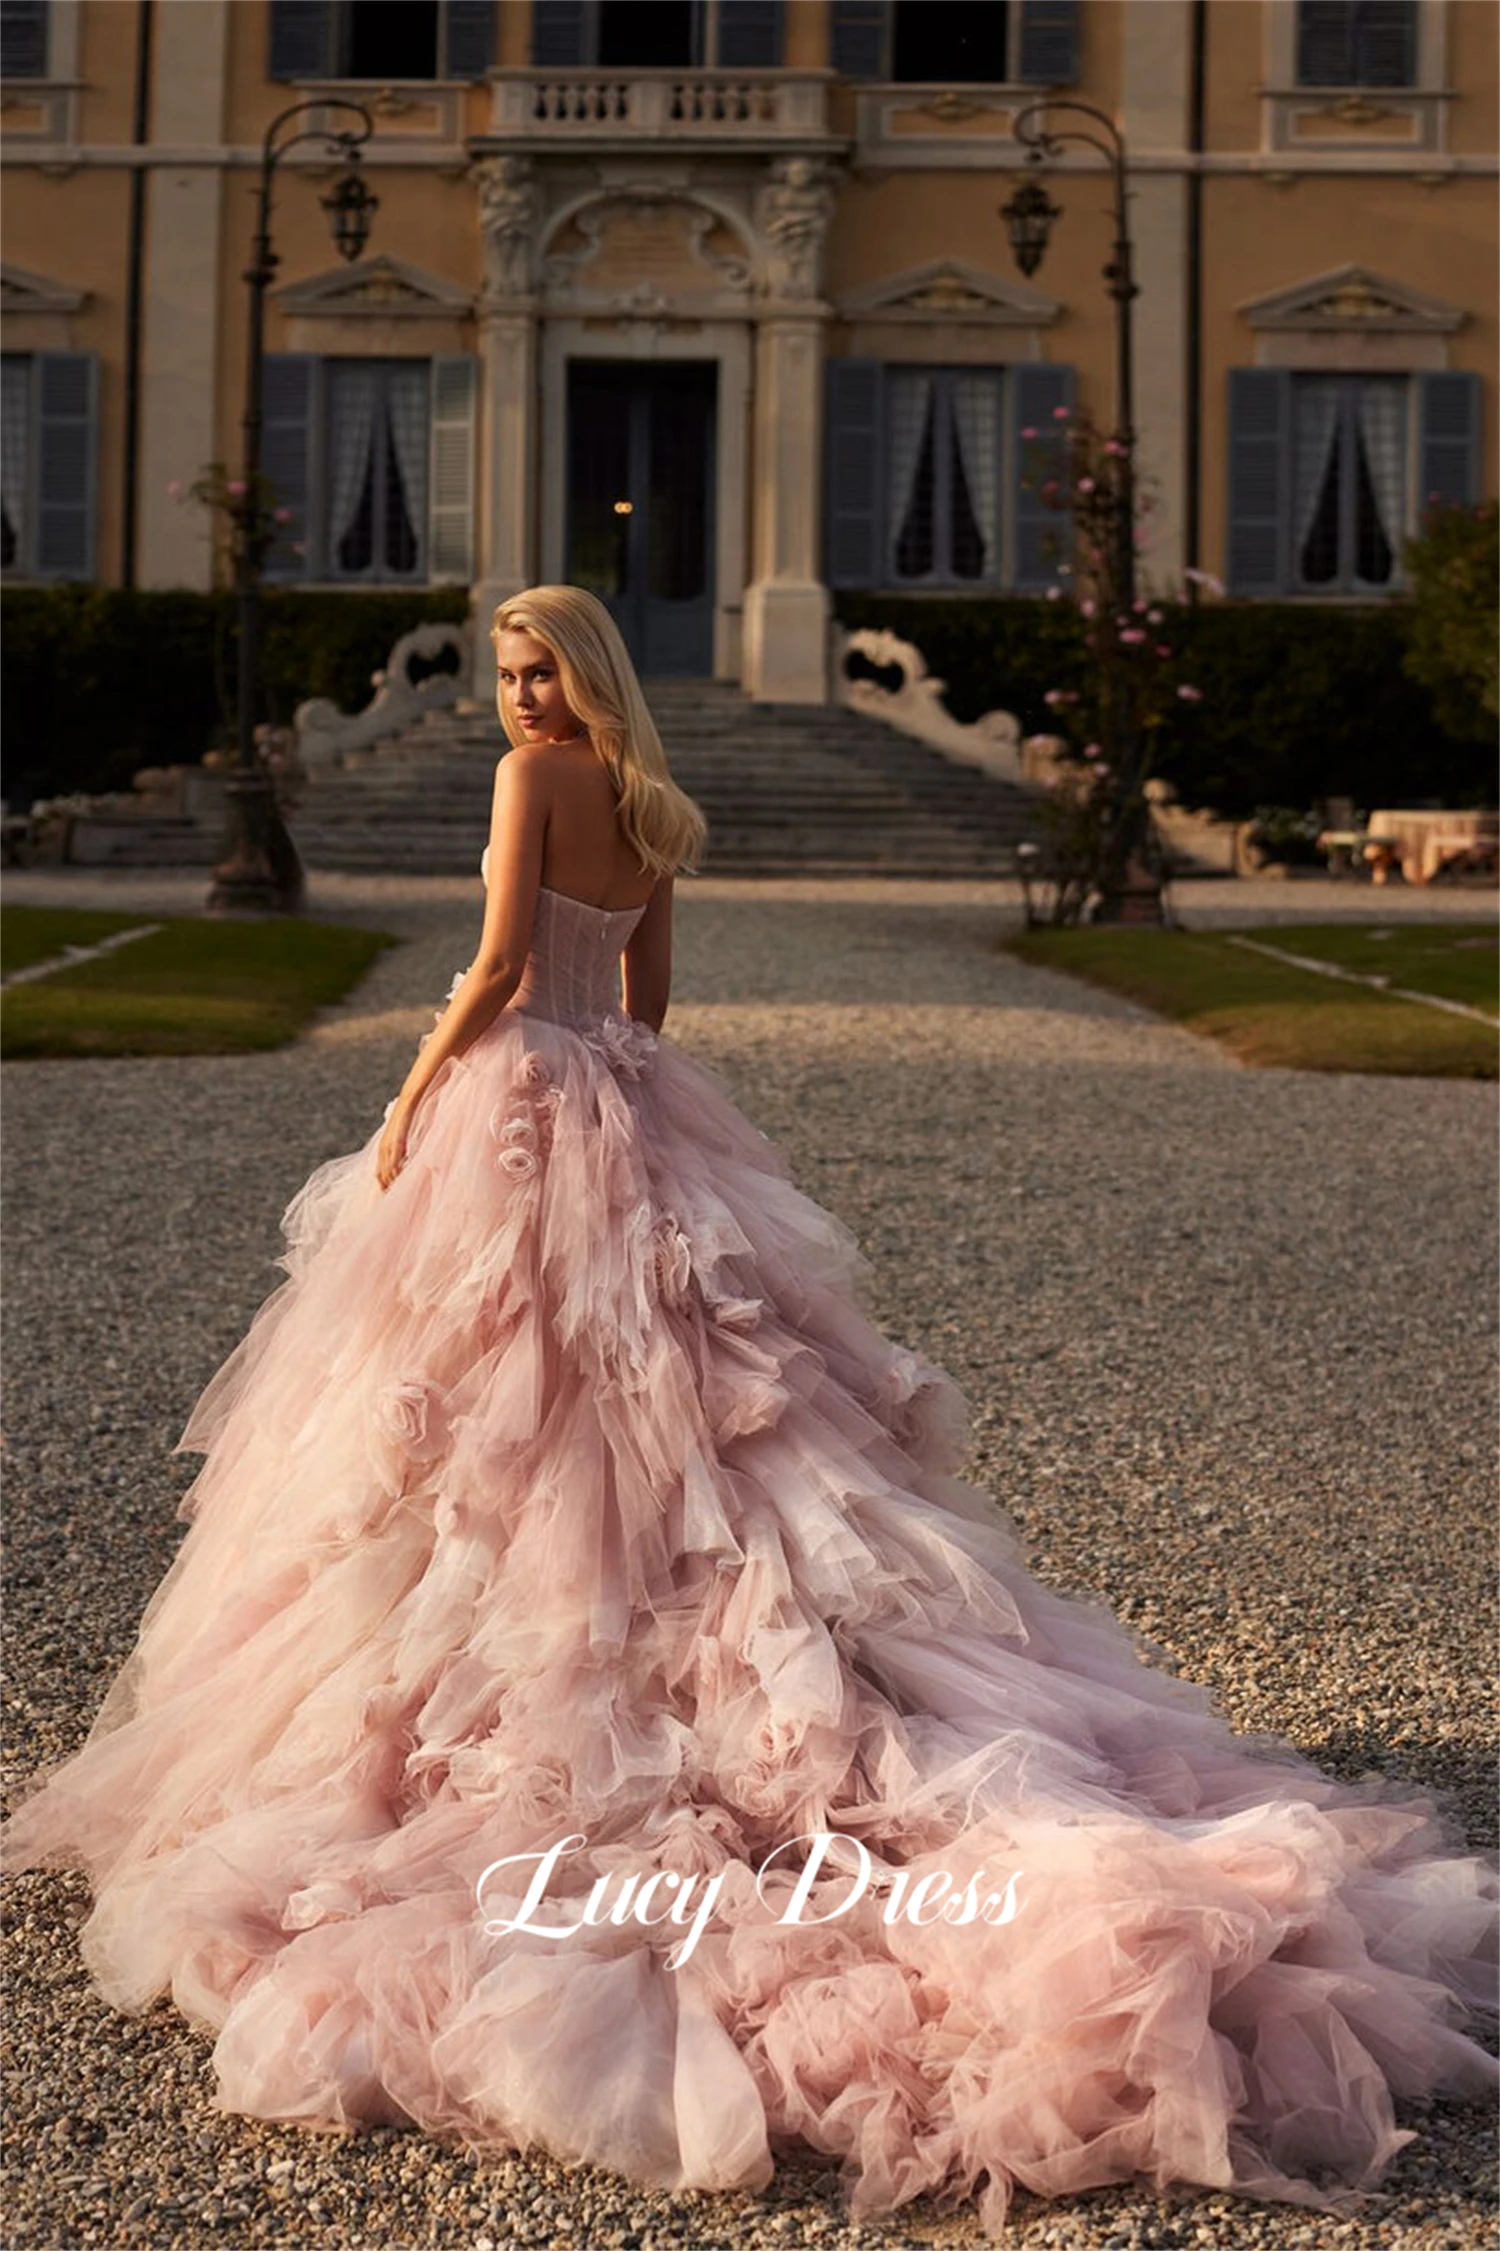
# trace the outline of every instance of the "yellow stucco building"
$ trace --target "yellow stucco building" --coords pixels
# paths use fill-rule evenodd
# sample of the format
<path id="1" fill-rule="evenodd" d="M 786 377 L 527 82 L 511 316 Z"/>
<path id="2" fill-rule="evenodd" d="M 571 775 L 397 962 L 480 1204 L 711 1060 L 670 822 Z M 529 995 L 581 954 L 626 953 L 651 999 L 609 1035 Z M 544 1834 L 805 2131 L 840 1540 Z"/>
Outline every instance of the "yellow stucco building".
<path id="1" fill-rule="evenodd" d="M 305 140 L 278 167 L 266 347 L 266 461 L 290 514 L 273 575 L 317 587 L 468 584 L 482 608 L 536 579 L 572 579 L 608 599 L 645 674 L 714 675 L 771 700 L 823 702 L 837 591 L 1043 592 L 1049 580 L 1031 495 L 1021 490 L 1021 430 L 1071 399 L 1112 420 L 1116 353 L 1110 170 L 1100 149 L 1072 141 L 1043 175 L 1063 214 L 1032 277 L 1019 270 L 1000 212 L 1028 168 L 1013 120 L 1042 95 L 1102 110 L 1125 141 L 1135 265 L 1134 384 L 1141 467 L 1160 493 L 1143 567 L 1157 585 L 1200 567 L 1246 598 L 1371 599 L 1399 586 L 1399 546 L 1430 493 L 1470 500 L 1496 492 L 1497 9 L 1491 0 L 3 0 L 3 576 L 201 588 L 214 571 L 206 520 L 169 490 L 239 452 L 253 193 L 265 129 L 291 104 L 358 100 L 375 121 L 361 167 L 379 203 L 366 253 L 342 262 L 319 204 L 336 172 L 321 141 Z M 1079 111 L 1054 123 L 1106 137 Z"/>

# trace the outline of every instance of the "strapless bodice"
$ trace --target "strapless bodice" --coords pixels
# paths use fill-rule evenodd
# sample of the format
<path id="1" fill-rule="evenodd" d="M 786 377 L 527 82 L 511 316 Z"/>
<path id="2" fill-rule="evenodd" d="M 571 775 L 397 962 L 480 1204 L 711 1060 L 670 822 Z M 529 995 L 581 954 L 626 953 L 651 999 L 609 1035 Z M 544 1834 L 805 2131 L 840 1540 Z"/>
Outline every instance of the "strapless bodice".
<path id="1" fill-rule="evenodd" d="M 539 889 L 529 955 L 509 1008 L 569 1024 L 593 1023 L 620 1010 L 617 963 L 645 908 L 645 904 L 614 910 L 597 907 L 542 885 Z M 486 872 L 488 849 L 480 862 L 481 876 Z"/>

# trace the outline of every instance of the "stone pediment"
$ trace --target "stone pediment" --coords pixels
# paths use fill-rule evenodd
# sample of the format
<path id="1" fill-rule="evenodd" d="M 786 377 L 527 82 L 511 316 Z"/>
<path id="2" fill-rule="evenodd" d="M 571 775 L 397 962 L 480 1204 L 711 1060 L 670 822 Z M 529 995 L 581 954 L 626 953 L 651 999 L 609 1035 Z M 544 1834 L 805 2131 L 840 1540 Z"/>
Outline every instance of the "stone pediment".
<path id="1" fill-rule="evenodd" d="M 1401 281 L 1390 279 L 1352 260 L 1295 285 L 1241 303 L 1237 309 L 1253 329 L 1353 332 L 1393 331 L 1444 334 L 1454 332 L 1466 318 L 1464 310 Z"/>
<path id="2" fill-rule="evenodd" d="M 60 283 L 4 260 L 0 265 L 0 311 L 7 315 L 30 314 L 68 315 L 79 310 L 88 298 L 90 292 Z"/>
<path id="3" fill-rule="evenodd" d="M 1041 292 L 999 276 L 967 261 L 947 257 L 839 293 L 834 310 L 845 320 L 926 323 L 938 322 L 1033 326 L 1053 321 L 1061 309 L 1059 302 Z"/>
<path id="4" fill-rule="evenodd" d="M 383 253 L 350 265 L 345 264 L 272 291 L 275 299 L 286 315 L 325 318 L 438 319 L 449 321 L 473 313 L 474 295 L 458 284 Z"/>

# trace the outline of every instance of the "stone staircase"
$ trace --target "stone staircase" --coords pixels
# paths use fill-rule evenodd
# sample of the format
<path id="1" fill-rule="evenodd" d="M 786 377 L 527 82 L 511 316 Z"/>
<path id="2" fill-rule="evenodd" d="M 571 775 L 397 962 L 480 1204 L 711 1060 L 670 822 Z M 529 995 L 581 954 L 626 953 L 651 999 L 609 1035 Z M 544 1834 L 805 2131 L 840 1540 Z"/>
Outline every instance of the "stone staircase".
<path id="1" fill-rule="evenodd" d="M 743 876 L 900 874 L 925 877 L 995 876 L 1013 873 L 1015 846 L 1031 833 L 1031 793 L 941 754 L 883 723 L 843 709 L 752 704 L 733 684 L 677 679 L 643 683 L 676 779 L 703 810 L 711 826 L 702 872 Z M 307 784 L 290 828 L 306 867 L 356 872 L 475 873 L 488 833 L 494 767 L 504 740 L 497 721 L 443 712 L 360 757 L 356 766 L 320 772 Z"/>

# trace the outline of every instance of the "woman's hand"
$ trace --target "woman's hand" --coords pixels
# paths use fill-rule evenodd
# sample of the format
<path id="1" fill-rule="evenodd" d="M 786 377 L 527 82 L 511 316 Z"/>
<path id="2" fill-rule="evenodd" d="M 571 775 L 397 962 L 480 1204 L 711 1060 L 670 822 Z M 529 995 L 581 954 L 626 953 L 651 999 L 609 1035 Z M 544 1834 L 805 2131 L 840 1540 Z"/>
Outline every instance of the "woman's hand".
<path id="1" fill-rule="evenodd" d="M 388 1189 L 405 1163 L 407 1152 L 406 1147 L 413 1107 L 404 1097 L 398 1096 L 391 1109 L 377 1150 L 376 1165 L 377 1177 L 382 1190 Z"/>

